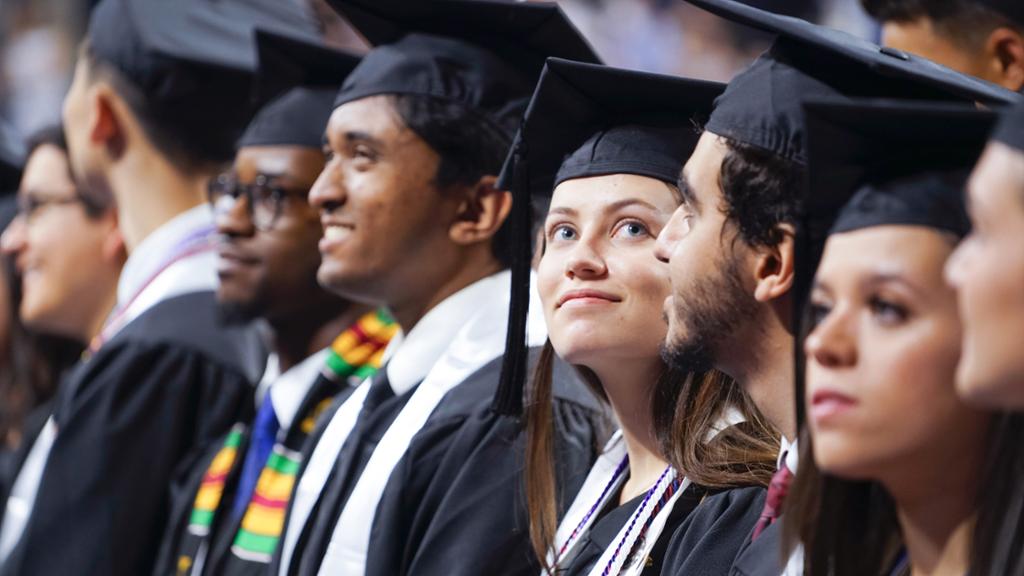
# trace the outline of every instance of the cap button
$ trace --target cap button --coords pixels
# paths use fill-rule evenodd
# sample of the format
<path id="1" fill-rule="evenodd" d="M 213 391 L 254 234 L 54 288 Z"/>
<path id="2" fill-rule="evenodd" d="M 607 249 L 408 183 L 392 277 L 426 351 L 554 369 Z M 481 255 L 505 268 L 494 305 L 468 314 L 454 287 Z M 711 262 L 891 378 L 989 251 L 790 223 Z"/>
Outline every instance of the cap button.
<path id="1" fill-rule="evenodd" d="M 900 50 L 888 46 L 880 47 L 880 52 L 885 55 L 896 58 L 900 60 L 909 61 L 911 57 L 906 53 Z"/>

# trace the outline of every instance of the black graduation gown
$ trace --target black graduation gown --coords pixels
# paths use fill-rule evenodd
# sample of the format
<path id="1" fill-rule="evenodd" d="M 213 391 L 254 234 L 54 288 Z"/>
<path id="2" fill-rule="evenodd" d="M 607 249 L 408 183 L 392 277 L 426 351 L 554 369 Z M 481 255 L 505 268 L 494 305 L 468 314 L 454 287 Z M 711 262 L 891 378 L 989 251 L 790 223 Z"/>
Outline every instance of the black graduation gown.
<path id="1" fill-rule="evenodd" d="M 622 528 L 627 523 L 647 494 L 641 494 L 630 501 L 606 511 L 601 517 L 597 519 L 578 545 L 578 551 L 566 567 L 558 572 L 559 576 L 588 576 L 605 551 L 612 545 Z M 643 561 L 645 566 L 641 574 L 653 576 L 661 573 L 669 542 L 674 532 L 685 520 L 698 504 L 706 491 L 703 487 L 691 485 L 677 500 L 656 543 L 649 554 Z"/>
<path id="2" fill-rule="evenodd" d="M 782 516 L 779 519 L 765 529 L 756 541 L 750 541 L 750 537 L 734 562 L 730 576 L 779 576 L 785 567 L 788 558 L 784 558 L 782 552 Z"/>
<path id="3" fill-rule="evenodd" d="M 189 478 L 176 492 L 172 499 L 174 505 L 171 515 L 171 521 L 163 540 L 155 574 L 162 575 L 189 574 L 201 546 L 205 543 L 208 549 L 203 573 L 236 576 L 255 576 L 265 574 L 268 563 L 249 557 L 241 557 L 233 551 L 234 540 L 243 519 L 232 514 L 234 499 L 251 436 L 250 421 L 235 424 L 241 435 L 241 442 L 237 449 L 237 455 L 225 480 L 219 506 L 214 513 L 208 536 L 200 536 L 189 530 L 191 517 L 202 482 L 214 459 L 221 453 L 226 437 L 217 441 L 190 472 Z M 325 408 L 324 403 L 348 397 L 355 388 L 320 373 L 300 404 L 290 429 L 279 435 L 277 442 L 290 452 L 300 452 L 308 439 L 309 429 L 303 430 L 302 422 L 308 419 L 318 422 Z"/>
<path id="4" fill-rule="evenodd" d="M 729 576 L 741 550 L 749 541 L 754 526 L 763 508 L 766 492 L 761 486 L 731 489 L 709 496 L 702 501 L 679 527 L 670 540 L 662 571 L 662 576 Z M 757 540 L 759 545 L 767 533 Z M 778 571 L 772 576 L 780 576 Z"/>
<path id="5" fill-rule="evenodd" d="M 523 472 L 526 436 L 520 419 L 496 415 L 490 408 L 502 364 L 499 357 L 449 392 L 421 430 L 390 477 L 375 515 L 371 532 L 366 576 L 419 576 L 536 575 L 541 569 L 530 544 Z M 559 468 L 556 473 L 566 499 L 571 499 L 583 483 L 604 441 L 608 426 L 603 409 L 568 365 L 558 362 L 553 373 L 553 408 Z"/>
<path id="6" fill-rule="evenodd" d="M 160 302 L 136 318 L 87 361 L 78 364 L 61 384 L 54 415 L 59 431 L 42 476 L 35 505 L 21 540 L 0 571 L 4 576 L 92 574 L 110 576 L 147 574 L 151 571 L 170 508 L 169 489 L 208 447 L 251 409 L 252 380 L 262 348 L 256 333 L 248 328 L 222 328 L 216 324 L 215 294 L 208 291 L 182 295 Z"/>
<path id="7" fill-rule="evenodd" d="M 501 359 L 495 358 L 448 393 L 417 434 L 390 476 L 375 515 L 366 574 L 446 574 L 532 574 L 540 570 L 529 544 L 524 493 L 521 484 L 525 437 L 519 419 L 493 415 L 490 407 L 499 378 Z M 606 418 L 599 404 L 567 365 L 556 361 L 553 380 L 555 424 L 558 431 L 559 476 L 570 499 L 581 486 L 605 438 Z M 329 518 L 333 521 L 315 548 L 309 545 L 312 521 L 308 521 L 298 540 L 288 575 L 316 576 L 340 510 L 339 506 Z M 336 402 L 310 437 L 303 452 L 309 456 L 341 402 Z M 280 547 L 272 562 L 270 574 L 280 573 Z M 316 515 L 327 497 L 323 495 L 310 516 Z M 290 520 L 291 504 L 285 522 Z"/>

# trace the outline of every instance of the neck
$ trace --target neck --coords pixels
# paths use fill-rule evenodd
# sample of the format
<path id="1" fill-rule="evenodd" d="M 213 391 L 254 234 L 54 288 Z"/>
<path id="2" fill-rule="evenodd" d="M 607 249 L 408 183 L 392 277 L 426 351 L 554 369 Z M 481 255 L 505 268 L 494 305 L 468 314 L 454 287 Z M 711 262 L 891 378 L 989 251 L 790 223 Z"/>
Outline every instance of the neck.
<path id="1" fill-rule="evenodd" d="M 367 305 L 350 303 L 337 299 L 339 304 L 332 306 L 315 307 L 303 313 L 286 315 L 281 319 L 268 320 L 272 347 L 279 359 L 281 372 L 289 370 L 310 356 L 330 346 L 335 338 L 373 307 Z"/>
<path id="2" fill-rule="evenodd" d="M 922 466 L 908 462 L 906 468 L 914 471 L 907 473 L 904 481 L 885 483 L 895 501 L 900 529 L 914 575 L 966 574 L 969 567 L 970 548 L 974 522 L 974 503 L 977 492 L 977 472 L 979 463 L 960 460 L 963 465 L 951 466 L 941 464 L 934 466 Z M 959 461 L 946 455 L 936 461 L 944 463 Z"/>
<path id="3" fill-rule="evenodd" d="M 105 290 L 98 304 L 94 307 L 95 312 L 87 323 L 87 328 L 82 341 L 88 344 L 100 334 L 108 317 L 116 305 L 117 299 L 117 276 L 115 275 L 112 283 L 109 289 Z"/>
<path id="4" fill-rule="evenodd" d="M 158 153 L 139 153 L 125 156 L 110 172 L 109 179 L 118 207 L 119 224 L 129 254 L 149 235 L 175 217 L 205 202 L 208 173 L 186 173 L 177 169 Z"/>
<path id="5" fill-rule="evenodd" d="M 403 331 L 408 334 L 423 317 L 433 308 L 455 293 L 468 286 L 501 270 L 501 265 L 492 258 L 488 258 L 485 262 L 462 266 L 452 274 L 440 275 L 440 279 L 428 290 L 426 280 L 416 286 L 424 288 L 413 294 L 408 294 L 399 301 L 395 302 L 388 302 L 388 308 Z"/>
<path id="6" fill-rule="evenodd" d="M 664 365 L 657 357 L 633 362 L 617 360 L 608 365 L 592 368 L 600 381 L 621 429 L 629 460 L 629 478 L 623 488 L 619 503 L 624 503 L 646 492 L 664 471 L 667 464 L 660 451 L 652 420 L 652 395 L 657 382 L 664 370 Z"/>
<path id="7" fill-rule="evenodd" d="M 791 333 L 773 314 L 768 321 L 751 323 L 759 326 L 756 332 L 739 340 L 732 348 L 740 352 L 728 357 L 719 368 L 742 386 L 760 411 L 782 435 L 791 440 L 796 439 L 796 426 L 794 376 L 794 339 Z"/>

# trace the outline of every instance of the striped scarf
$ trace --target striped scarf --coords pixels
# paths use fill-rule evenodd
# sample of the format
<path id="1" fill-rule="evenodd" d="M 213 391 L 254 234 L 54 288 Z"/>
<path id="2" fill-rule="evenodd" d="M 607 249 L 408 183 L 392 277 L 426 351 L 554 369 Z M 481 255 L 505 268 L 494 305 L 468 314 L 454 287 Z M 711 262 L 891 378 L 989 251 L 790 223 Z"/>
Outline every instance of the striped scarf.
<path id="1" fill-rule="evenodd" d="M 284 447 L 282 439 L 289 432 L 283 429 L 260 475 L 254 492 L 233 542 L 232 552 L 240 558 L 258 562 L 268 562 L 275 549 L 283 528 L 286 510 L 301 462 L 301 453 Z M 333 382 L 361 381 L 372 374 L 380 367 L 384 351 L 389 341 L 398 332 L 398 326 L 386 312 L 379 310 L 365 315 L 336 338 L 330 347 L 322 375 Z M 235 425 L 204 476 L 195 500 L 188 530 L 192 535 L 201 536 L 208 535 L 223 494 L 227 478 L 236 465 L 246 429 L 245 425 Z M 304 436 L 312 432 L 318 418 L 334 399 L 329 397 L 323 399 L 311 410 L 304 414 L 298 426 Z"/>

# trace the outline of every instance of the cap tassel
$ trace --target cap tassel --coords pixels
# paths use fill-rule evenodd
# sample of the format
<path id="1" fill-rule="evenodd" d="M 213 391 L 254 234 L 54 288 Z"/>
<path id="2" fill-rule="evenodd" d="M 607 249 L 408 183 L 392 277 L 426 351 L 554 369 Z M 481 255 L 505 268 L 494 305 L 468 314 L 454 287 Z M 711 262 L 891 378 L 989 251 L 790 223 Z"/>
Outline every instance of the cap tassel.
<path id="1" fill-rule="evenodd" d="M 501 415 L 520 416 L 523 412 L 528 350 L 526 337 L 530 295 L 530 278 L 532 251 L 529 173 L 522 133 L 514 149 L 513 204 L 510 217 L 511 267 L 511 284 L 507 336 L 500 381 L 492 406 L 494 411 Z"/>

